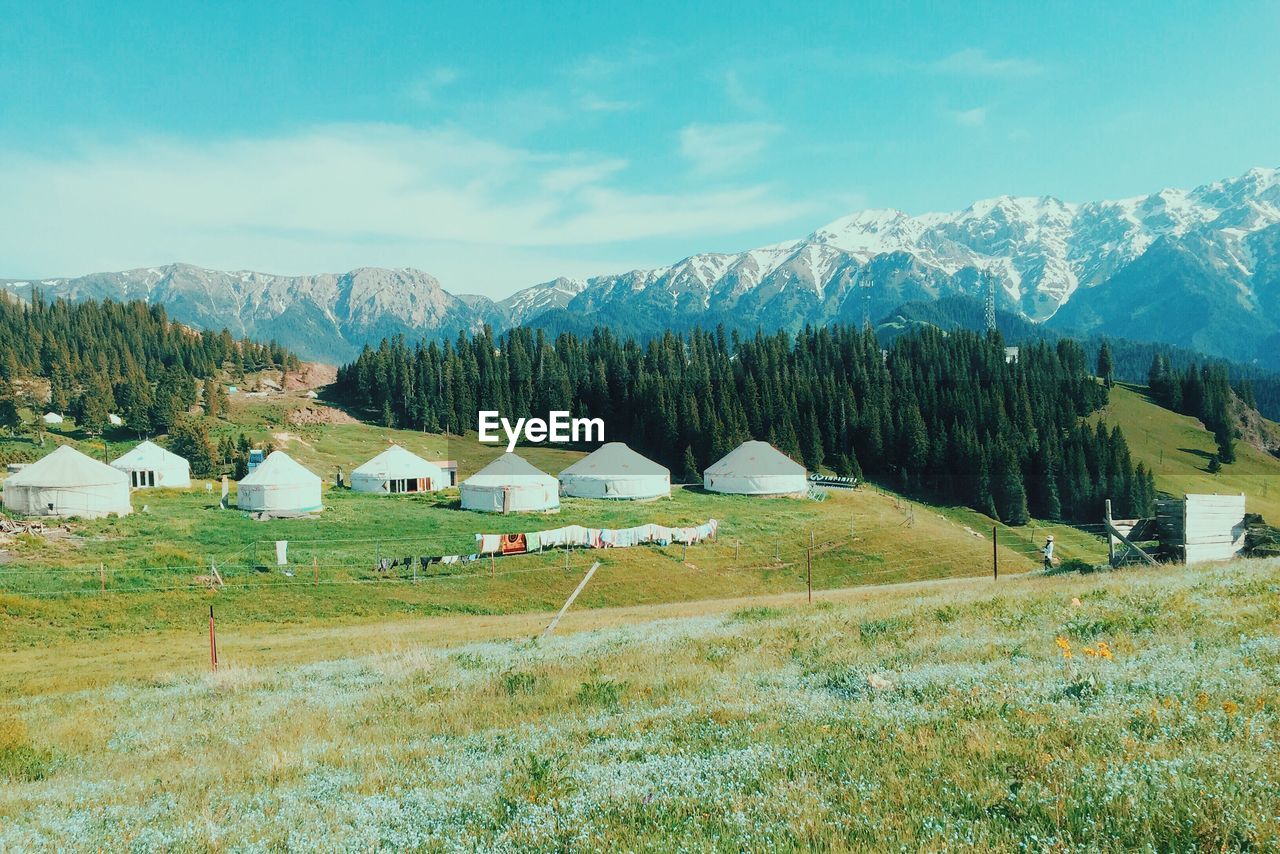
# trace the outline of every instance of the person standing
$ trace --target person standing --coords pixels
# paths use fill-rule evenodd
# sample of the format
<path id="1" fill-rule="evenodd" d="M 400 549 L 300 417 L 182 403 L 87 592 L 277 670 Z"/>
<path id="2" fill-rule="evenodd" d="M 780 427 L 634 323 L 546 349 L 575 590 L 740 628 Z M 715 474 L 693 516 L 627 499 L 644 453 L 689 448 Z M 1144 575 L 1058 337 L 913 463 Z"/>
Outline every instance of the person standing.
<path id="1" fill-rule="evenodd" d="M 1052 570 L 1053 565 L 1054 539 L 1053 535 L 1049 535 L 1042 550 L 1043 558 L 1043 566 L 1046 571 Z"/>

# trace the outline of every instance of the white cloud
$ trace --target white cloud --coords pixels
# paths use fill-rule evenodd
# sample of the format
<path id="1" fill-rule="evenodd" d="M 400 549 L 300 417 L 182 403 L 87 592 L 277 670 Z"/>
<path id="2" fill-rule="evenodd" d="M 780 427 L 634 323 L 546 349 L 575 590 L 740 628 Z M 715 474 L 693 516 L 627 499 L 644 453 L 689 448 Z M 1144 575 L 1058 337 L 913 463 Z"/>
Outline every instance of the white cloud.
<path id="1" fill-rule="evenodd" d="M 437 67 L 418 76 L 411 82 L 408 88 L 408 95 L 410 99 L 421 104 L 427 104 L 433 102 L 438 94 L 460 78 L 461 73 L 458 69 L 450 67 Z"/>
<path id="2" fill-rule="evenodd" d="M 6 200 L 0 228 L 0 276 L 62 275 L 183 261 L 215 267 L 297 273 L 347 269 L 366 264 L 411 265 L 442 274 L 446 287 L 501 295 L 548 274 L 611 271 L 622 257 L 633 263 L 637 241 L 732 234 L 792 221 L 810 212 L 809 206 L 783 198 L 770 186 L 750 185 L 707 192 L 675 187 L 667 192 L 638 192 L 621 186 L 626 161 L 589 154 L 549 154 L 498 143 L 458 131 L 413 129 L 390 125 L 323 126 L 291 135 L 209 141 L 167 137 L 141 139 L 122 144 L 89 144 L 74 152 L 43 156 L 0 150 L 0 197 Z M 523 278 L 494 281 L 494 269 L 519 268 L 526 258 L 538 259 Z M 594 257 L 597 267 L 585 272 L 575 259 Z"/>
<path id="3" fill-rule="evenodd" d="M 985 125 L 987 117 L 987 110 L 983 107 L 976 107 L 969 109 L 956 111 L 952 111 L 950 114 L 955 123 L 963 127 L 981 127 Z"/>
<path id="4" fill-rule="evenodd" d="M 941 73 L 971 76 L 1002 77 L 1020 77 L 1038 74 L 1044 70 L 1041 64 L 1033 60 L 1014 58 L 1001 58 L 988 55 L 984 49 L 968 48 L 951 54 L 928 65 L 929 69 Z"/>
<path id="5" fill-rule="evenodd" d="M 589 112 L 623 112 L 633 110 L 636 106 L 634 102 L 620 99 L 611 99 L 588 93 L 580 97 L 578 103 L 580 108 Z"/>
<path id="6" fill-rule="evenodd" d="M 733 173 L 755 160 L 782 131 L 779 125 L 762 122 L 710 124 L 690 124 L 683 128 L 679 135 L 680 153 L 690 164 L 694 171 L 706 175 L 725 175 Z"/>
<path id="7" fill-rule="evenodd" d="M 723 81 L 726 98 L 736 107 L 746 113 L 755 114 L 763 114 L 766 110 L 766 106 L 763 100 L 743 83 L 736 70 L 725 71 Z"/>

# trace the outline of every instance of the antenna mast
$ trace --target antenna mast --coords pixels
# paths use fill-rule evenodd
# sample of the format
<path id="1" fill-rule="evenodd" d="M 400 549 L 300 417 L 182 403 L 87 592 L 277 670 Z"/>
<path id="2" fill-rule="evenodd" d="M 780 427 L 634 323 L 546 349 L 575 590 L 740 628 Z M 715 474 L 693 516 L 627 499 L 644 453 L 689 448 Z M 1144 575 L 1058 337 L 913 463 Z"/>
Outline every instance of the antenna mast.
<path id="1" fill-rule="evenodd" d="M 864 328 L 871 326 L 871 295 L 872 283 L 869 276 L 864 275 L 860 270 L 858 283 L 861 290 L 862 300 L 862 324 Z"/>

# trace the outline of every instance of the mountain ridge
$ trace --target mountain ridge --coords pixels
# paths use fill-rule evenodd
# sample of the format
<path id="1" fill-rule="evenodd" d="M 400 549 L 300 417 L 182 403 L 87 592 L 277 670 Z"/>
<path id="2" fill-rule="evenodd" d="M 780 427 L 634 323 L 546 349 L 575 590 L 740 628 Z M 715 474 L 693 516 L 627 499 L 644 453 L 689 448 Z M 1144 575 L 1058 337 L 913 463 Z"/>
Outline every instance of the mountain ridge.
<path id="1" fill-rule="evenodd" d="M 837 219 L 800 238 L 734 253 L 698 253 L 669 265 L 578 279 L 561 277 L 522 288 L 503 299 L 451 293 L 430 273 L 410 268 L 361 267 L 344 273 L 283 276 L 247 271 L 222 272 L 180 263 L 71 278 L 0 282 L 19 296 L 36 287 L 66 298 L 137 298 L 161 302 L 182 322 L 276 340 L 308 357 L 344 359 L 385 335 L 449 337 L 488 324 L 499 329 L 525 324 L 556 330 L 608 325 L 630 333 L 720 323 L 737 328 L 784 328 L 878 317 L 905 303 L 956 295 L 982 297 L 988 277 L 995 281 L 998 307 L 1054 329 L 1139 338 L 1199 349 L 1209 355 L 1280 366 L 1280 170 L 1261 167 L 1189 190 L 1170 189 L 1114 201 L 1071 203 L 1049 196 L 1000 196 L 975 202 L 961 211 L 913 215 L 891 208 L 866 209 Z"/>

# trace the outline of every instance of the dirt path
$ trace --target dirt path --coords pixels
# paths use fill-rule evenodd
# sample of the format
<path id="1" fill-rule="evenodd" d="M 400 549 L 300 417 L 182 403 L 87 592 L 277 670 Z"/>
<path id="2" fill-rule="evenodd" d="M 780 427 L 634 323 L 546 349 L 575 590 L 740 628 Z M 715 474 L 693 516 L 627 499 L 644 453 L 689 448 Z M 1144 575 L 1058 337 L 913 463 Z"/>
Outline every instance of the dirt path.
<path id="1" fill-rule="evenodd" d="M 532 638 L 542 632 L 552 617 L 552 611 L 492 616 L 451 616 L 315 626 L 250 625 L 230 626 L 218 632 L 221 668 L 286 666 L 400 651 L 417 646 L 444 648 L 468 643 Z M 207 624 L 198 622 L 191 632 L 141 635 L 101 642 L 76 642 L 6 654 L 0 661 L 0 691 L 28 694 L 74 691 L 120 682 L 161 679 L 207 671 L 208 665 Z M 753 607 L 793 608 L 807 605 L 806 592 L 569 611 L 556 629 L 559 635 L 665 620 L 723 614 Z M 994 591 L 988 578 L 963 577 L 814 591 L 814 602 L 869 602 L 890 595 L 924 595 L 957 588 L 971 588 L 974 595 L 986 595 Z M 1036 576 L 1002 576 L 1000 584 L 1018 584 L 1036 580 Z"/>

